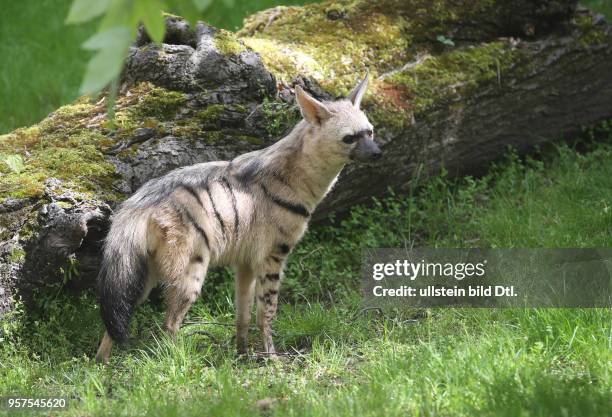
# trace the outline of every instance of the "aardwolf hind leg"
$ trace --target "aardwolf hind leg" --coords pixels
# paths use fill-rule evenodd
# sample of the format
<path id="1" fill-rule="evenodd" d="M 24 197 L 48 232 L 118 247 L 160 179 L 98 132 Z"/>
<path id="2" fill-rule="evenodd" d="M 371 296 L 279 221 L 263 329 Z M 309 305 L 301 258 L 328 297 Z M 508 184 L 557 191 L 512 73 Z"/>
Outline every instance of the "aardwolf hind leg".
<path id="1" fill-rule="evenodd" d="M 199 256 L 190 262 L 186 268 L 182 278 L 169 284 L 166 291 L 167 309 L 164 327 L 170 336 L 174 339 L 179 328 L 186 314 L 192 305 L 197 299 L 200 294 L 201 290 L 207 270 L 209 260 Z"/>
<path id="2" fill-rule="evenodd" d="M 237 328 L 236 339 L 237 354 L 243 354 L 247 353 L 247 339 L 251 315 L 255 283 L 253 270 L 248 266 L 241 266 L 236 269 L 235 288 L 236 325 Z"/>
<path id="3" fill-rule="evenodd" d="M 95 358 L 98 363 L 108 364 L 110 354 L 113 344 L 113 342 L 107 331 L 105 331 L 103 338 L 100 344 Z"/>

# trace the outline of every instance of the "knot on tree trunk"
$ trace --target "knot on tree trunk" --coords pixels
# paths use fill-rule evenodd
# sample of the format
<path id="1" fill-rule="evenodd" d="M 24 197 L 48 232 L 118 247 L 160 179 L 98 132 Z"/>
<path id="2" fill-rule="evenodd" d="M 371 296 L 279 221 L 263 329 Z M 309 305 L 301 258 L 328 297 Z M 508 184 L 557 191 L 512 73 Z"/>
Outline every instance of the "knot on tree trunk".
<path id="1" fill-rule="evenodd" d="M 50 177 L 46 182 L 44 198 L 36 202 L 19 200 L 24 207 L 17 220 L 22 225 L 21 230 L 10 239 L 0 242 L 0 315 L 11 308 L 16 295 L 29 305 L 33 304 L 36 289 L 55 288 L 66 285 L 71 289 L 80 289 L 91 286 L 97 273 L 103 240 L 110 224 L 111 209 L 106 203 L 91 199 L 84 199 L 64 187 L 63 181 Z"/>
<path id="2" fill-rule="evenodd" d="M 130 49 L 126 61 L 123 79 L 130 85 L 142 81 L 149 81 L 168 89 L 192 93 L 213 90 L 221 94 L 231 95 L 234 102 L 238 96 L 244 101 L 258 101 L 267 96 L 274 96 L 276 92 L 276 83 L 273 75 L 267 71 L 259 55 L 248 48 L 230 32 L 214 28 L 200 21 L 193 30 L 183 19 L 169 16 L 166 20 L 166 36 L 161 46 L 151 42 L 145 31 L 141 28 L 135 43 Z"/>

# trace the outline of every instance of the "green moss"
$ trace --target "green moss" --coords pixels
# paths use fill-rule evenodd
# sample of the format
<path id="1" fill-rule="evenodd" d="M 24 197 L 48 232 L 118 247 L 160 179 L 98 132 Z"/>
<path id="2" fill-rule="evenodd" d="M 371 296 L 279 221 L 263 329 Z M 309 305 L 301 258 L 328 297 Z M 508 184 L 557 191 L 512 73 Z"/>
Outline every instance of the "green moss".
<path id="1" fill-rule="evenodd" d="M 289 81 L 299 74 L 309 75 L 334 94 L 345 94 L 355 82 L 359 73 L 363 73 L 366 68 L 385 70 L 406 58 L 410 41 L 402 35 L 406 27 L 406 21 L 398 14 L 386 14 L 368 6 L 366 2 L 345 2 L 313 4 L 302 7 L 284 7 L 259 13 L 247 19 L 244 28 L 239 34 L 250 35 L 242 38 L 245 44 L 261 54 L 263 61 L 279 80 Z M 332 9 L 337 16 L 344 16 L 338 19 L 330 19 Z"/>
<path id="2" fill-rule="evenodd" d="M 25 259 L 26 254 L 22 247 L 14 247 L 11 251 L 9 255 L 9 258 L 10 262 L 17 262 L 21 260 Z"/>
<path id="3" fill-rule="evenodd" d="M 262 104 L 262 112 L 264 116 L 264 121 L 269 137 L 274 138 L 279 136 L 285 129 L 299 121 L 300 116 L 297 107 L 279 100 L 270 100 L 266 98 Z"/>
<path id="4" fill-rule="evenodd" d="M 71 178 L 81 176 L 101 177 L 113 169 L 112 165 L 106 162 L 96 146 L 92 144 L 87 144 L 83 143 L 77 148 L 52 147 L 45 152 L 40 154 L 38 160 L 32 163 L 34 167 L 39 167 L 45 170 L 54 172 L 55 176 L 62 178 Z"/>
<path id="5" fill-rule="evenodd" d="M 186 124 L 179 125 L 172 127 L 172 135 L 180 139 L 194 141 L 201 141 L 208 144 L 214 144 L 219 142 L 225 138 L 226 132 L 219 130 L 204 130 L 199 122 L 197 122 L 197 118 L 192 118 L 185 122 Z"/>
<path id="6" fill-rule="evenodd" d="M 182 139 L 195 139 L 201 134 L 202 130 L 201 126 L 196 124 L 192 124 L 186 123 L 188 124 L 180 124 L 172 127 L 171 132 L 172 136 Z M 193 122 L 192 118 L 190 121 Z"/>
<path id="7" fill-rule="evenodd" d="M 181 107 L 185 105 L 186 101 L 186 97 L 184 93 L 164 89 L 164 88 L 154 86 L 148 83 L 142 83 L 137 87 L 133 93 L 139 97 L 138 102 L 129 108 L 128 111 L 132 117 L 129 119 L 134 119 L 153 118 L 159 120 L 169 120 L 173 118 Z"/>
<path id="8" fill-rule="evenodd" d="M 199 137 L 199 139 L 205 142 L 205 143 L 212 144 L 216 143 L 223 139 L 225 134 L 223 131 L 203 131 Z"/>
<path id="9" fill-rule="evenodd" d="M 256 145 L 261 145 L 265 144 L 265 142 L 262 138 L 246 135 L 240 135 L 236 137 L 238 140 L 250 143 Z"/>
<path id="10" fill-rule="evenodd" d="M 241 43 L 233 33 L 222 29 L 220 29 L 215 33 L 214 40 L 215 46 L 218 51 L 227 56 L 238 55 L 242 52 L 246 50 L 245 45 Z"/>
<path id="11" fill-rule="evenodd" d="M 132 87 L 127 95 L 120 96 L 117 100 L 116 113 L 112 129 L 117 140 L 128 140 L 132 138 L 135 130 L 139 128 L 153 129 L 155 136 L 162 136 L 168 133 L 179 136 L 182 131 L 180 126 L 174 127 L 183 122 L 178 112 L 186 106 L 187 98 L 184 93 L 165 89 L 146 82 Z M 127 156 L 135 151 L 137 147 L 132 147 L 121 152 L 118 156 Z M 106 122 L 102 124 L 105 129 L 111 129 Z"/>
<path id="12" fill-rule="evenodd" d="M 196 118 L 203 123 L 208 124 L 216 124 L 218 120 L 220 115 L 224 110 L 226 106 L 219 104 L 214 104 L 207 106 L 204 110 L 200 111 L 196 114 Z"/>
<path id="13" fill-rule="evenodd" d="M 135 129 L 143 127 L 153 129 L 157 137 L 176 126 L 177 113 L 187 103 L 185 93 L 166 90 L 149 83 L 140 83 L 118 98 L 115 107 L 115 118 L 112 130 L 105 118 L 107 108 L 105 103 L 94 104 L 87 98 L 78 99 L 74 104 L 61 107 L 35 126 L 16 130 L 9 135 L 0 136 L 0 155 L 20 155 L 24 163 L 23 169 L 18 172 L 11 171 L 6 164 L 0 162 L 0 201 L 9 198 L 38 197 L 43 193 L 45 181 L 49 178 L 57 178 L 63 181 L 63 186 L 78 194 L 83 192 L 83 197 L 93 196 L 108 200 L 115 200 L 122 197 L 113 191 L 112 185 L 117 178 L 114 166 L 105 158 L 105 151 L 119 140 L 130 140 Z M 192 117 L 190 129 L 194 135 L 201 124 L 200 120 Z M 123 152 L 134 152 L 136 145 Z"/>
<path id="14" fill-rule="evenodd" d="M 245 106 L 237 104 L 212 104 L 201 110 L 195 112 L 177 120 L 170 129 L 172 135 L 178 138 L 189 140 L 196 140 L 211 144 L 224 140 L 230 140 L 233 138 L 250 142 L 256 144 L 263 143 L 261 139 L 246 135 L 235 135 L 235 132 L 228 135 L 228 121 L 233 117 L 231 113 L 239 113 L 246 116 L 248 110 Z M 227 114 L 229 118 L 225 122 L 222 118 L 223 114 Z"/>
<path id="15" fill-rule="evenodd" d="M 410 125 L 413 113 L 409 106 L 403 104 L 396 107 L 391 103 L 389 103 L 383 100 L 380 100 L 380 106 L 373 106 L 368 112 L 369 120 L 376 126 L 383 126 L 390 129 L 395 132 L 398 132 Z"/>
<path id="16" fill-rule="evenodd" d="M 559 13 L 553 6 L 542 9 L 538 2 L 501 0 L 450 1 L 446 0 L 385 0 L 374 2 L 363 0 L 339 0 L 312 4 L 302 7 L 280 7 L 258 13 L 246 19 L 245 24 L 239 35 L 246 45 L 259 52 L 266 67 L 281 81 L 290 82 L 299 76 L 306 76 L 314 79 L 329 92 L 337 97 L 345 95 L 368 68 L 372 80 L 363 105 L 374 117 L 395 129 L 401 129 L 412 120 L 412 115 L 465 91 L 483 84 L 503 86 L 504 72 L 523 63 L 522 54 L 505 41 L 491 42 L 509 30 L 521 33 L 535 15 Z M 456 47 L 452 48 L 437 41 L 439 36 L 455 40 Z M 587 42 L 592 42 L 597 32 L 590 32 Z M 586 30 L 590 22 L 585 20 L 582 24 Z M 430 57 L 425 62 L 418 61 L 423 56 Z"/>
<path id="17" fill-rule="evenodd" d="M 173 136 L 184 139 L 203 140 L 208 143 L 212 143 L 216 142 L 221 138 L 220 123 L 220 116 L 226 109 L 226 105 L 216 104 L 212 104 L 188 117 L 178 120 L 171 130 Z"/>
<path id="18" fill-rule="evenodd" d="M 411 122 L 413 115 L 423 114 L 435 106 L 448 105 L 469 94 L 471 90 L 485 86 L 492 88 L 504 88 L 506 78 L 511 70 L 514 75 L 529 70 L 529 63 L 524 52 L 505 40 L 444 50 L 436 54 L 423 55 L 399 71 L 394 71 L 380 77 L 373 84 L 370 102 L 370 113 L 372 120 L 399 131 Z"/>
<path id="19" fill-rule="evenodd" d="M 579 40 L 581 46 L 584 46 L 604 43 L 606 39 L 605 25 L 600 26 L 596 26 L 591 15 L 585 15 L 574 18 L 574 22 L 576 27 L 581 33 Z"/>
<path id="20" fill-rule="evenodd" d="M 321 82 L 325 77 L 325 69 L 314 57 L 298 48 L 293 47 L 289 48 L 281 41 L 270 39 L 253 37 L 244 39 L 245 44 L 260 54 L 261 57 L 268 70 L 272 72 L 278 80 L 288 82 L 300 74 L 307 74 L 314 77 Z"/>
<path id="21" fill-rule="evenodd" d="M 406 87 L 403 92 L 407 101 L 411 103 L 416 113 L 426 110 L 436 103 L 442 103 L 444 98 L 451 98 L 485 83 L 500 87 L 502 86 L 504 73 L 516 60 L 516 55 L 510 45 L 506 42 L 493 42 L 486 44 L 457 49 L 435 56 L 429 56 L 406 71 L 398 72 L 385 78 L 385 81 L 393 85 Z"/>
<path id="22" fill-rule="evenodd" d="M 40 196 L 44 190 L 44 182 L 49 178 L 57 178 L 63 181 L 65 186 L 77 192 L 98 194 L 103 198 L 114 199 L 115 195 L 110 189 L 110 185 L 115 178 L 114 166 L 105 160 L 103 151 L 114 142 L 103 133 L 103 128 L 98 125 L 90 126 L 93 119 L 104 116 L 105 110 L 104 105 L 95 105 L 83 98 L 72 105 L 62 106 L 37 125 L 24 129 L 18 129 L 10 134 L 0 137 L 0 153 L 21 155 L 25 165 L 21 171 L 15 172 L 2 168 L 0 179 L 0 201 L 9 198 L 23 198 Z"/>
<path id="23" fill-rule="evenodd" d="M 310 4 L 303 7 L 281 7 L 258 13 L 246 19 L 244 27 L 239 33 L 246 45 L 260 53 L 265 64 L 282 80 L 289 81 L 297 75 L 310 75 L 330 92 L 338 96 L 346 94 L 363 72 L 368 68 L 374 77 L 400 67 L 425 52 L 431 53 L 439 45 L 436 38 L 454 31 L 467 31 L 465 22 L 483 20 L 483 15 L 490 24 L 476 25 L 463 35 L 472 39 L 489 39 L 495 36 L 497 21 L 506 22 L 507 13 L 520 7 L 503 0 L 484 0 L 451 2 L 447 0 L 386 0 L 375 2 L 364 0 L 343 0 Z M 526 14 L 534 8 L 526 3 Z"/>

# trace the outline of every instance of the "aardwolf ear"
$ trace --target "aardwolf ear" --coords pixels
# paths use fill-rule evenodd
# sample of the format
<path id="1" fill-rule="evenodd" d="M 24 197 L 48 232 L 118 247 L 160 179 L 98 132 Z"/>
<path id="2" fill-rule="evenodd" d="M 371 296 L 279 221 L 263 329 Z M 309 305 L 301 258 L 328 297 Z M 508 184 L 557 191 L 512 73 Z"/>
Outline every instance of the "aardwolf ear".
<path id="1" fill-rule="evenodd" d="M 296 98 L 301 111 L 302 116 L 311 124 L 321 124 L 323 120 L 331 117 L 331 113 L 325 105 L 308 94 L 298 85 L 295 88 Z"/>
<path id="2" fill-rule="evenodd" d="M 348 94 L 347 99 L 352 102 L 355 108 L 360 108 L 360 104 L 363 96 L 367 89 L 369 78 L 369 73 L 367 73 L 364 79 Z"/>

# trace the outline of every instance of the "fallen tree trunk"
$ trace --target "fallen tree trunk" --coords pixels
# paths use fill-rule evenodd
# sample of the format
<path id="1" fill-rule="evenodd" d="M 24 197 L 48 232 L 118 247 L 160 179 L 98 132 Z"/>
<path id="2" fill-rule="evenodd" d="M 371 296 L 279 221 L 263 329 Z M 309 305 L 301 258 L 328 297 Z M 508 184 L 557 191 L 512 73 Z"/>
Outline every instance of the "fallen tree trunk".
<path id="1" fill-rule="evenodd" d="M 453 175 L 480 171 L 512 145 L 522 153 L 549 139 L 573 136 L 582 127 L 612 116 L 612 41 L 610 26 L 570 1 L 398 1 L 370 2 L 355 0 L 298 7 L 279 7 L 251 16 L 237 35 L 200 24 L 193 30 L 180 18 L 167 17 L 167 37 L 162 45 L 153 45 L 142 32 L 127 58 L 114 124 L 106 120 L 104 98 L 95 102 L 85 98 L 57 110 L 38 125 L 0 137 L 0 153 L 18 158 L 18 164 L 0 164 L 0 315 L 10 310 L 17 292 L 31 301 L 35 289 L 67 284 L 72 288 L 90 287 L 95 279 L 102 240 L 106 232 L 112 207 L 149 179 L 182 165 L 233 157 L 241 153 L 268 146 L 299 118 L 290 90 L 298 83 L 323 100 L 343 96 L 367 69 L 373 80 L 364 104 L 386 156 L 379 163 L 347 166 L 338 184 L 316 213 L 315 219 L 381 194 L 390 186 L 404 191 L 418 168 L 423 177 L 444 167 Z"/>

